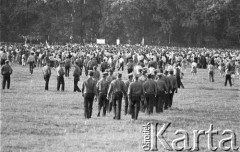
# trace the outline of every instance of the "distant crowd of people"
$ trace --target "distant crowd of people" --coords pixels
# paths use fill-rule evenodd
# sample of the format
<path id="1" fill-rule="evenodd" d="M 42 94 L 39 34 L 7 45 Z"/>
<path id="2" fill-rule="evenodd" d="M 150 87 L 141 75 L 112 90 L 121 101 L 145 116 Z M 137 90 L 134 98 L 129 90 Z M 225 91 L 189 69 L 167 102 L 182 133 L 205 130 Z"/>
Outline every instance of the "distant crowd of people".
<path id="1" fill-rule="evenodd" d="M 5 89 L 6 82 L 8 90 L 10 87 L 10 76 L 13 71 L 9 63 L 19 64 L 23 66 L 29 65 L 29 70 L 32 75 L 35 67 L 41 67 L 44 76 L 45 84 L 45 90 L 49 90 L 48 86 L 52 69 L 56 69 L 57 73 L 57 91 L 64 91 L 65 85 L 64 77 L 69 77 L 69 70 L 74 67 L 73 73 L 74 81 L 74 91 L 82 92 L 84 99 L 84 115 L 87 120 L 92 117 L 92 108 L 94 97 L 98 102 L 98 116 L 100 116 L 101 109 L 103 109 L 102 116 L 104 116 L 113 109 L 114 119 L 121 119 L 121 108 L 123 97 L 125 103 L 124 111 L 125 115 L 132 114 L 132 120 L 137 120 L 139 111 L 147 112 L 148 115 L 152 114 L 155 106 L 157 114 L 172 107 L 174 93 L 177 93 L 179 88 L 184 86 L 181 80 L 186 72 L 187 67 L 191 67 L 191 73 L 196 79 L 198 68 L 207 69 L 209 77 L 209 81 L 213 83 L 214 79 L 215 71 L 218 70 L 220 75 L 225 78 L 224 86 L 226 86 L 228 81 L 231 87 L 235 78 L 239 78 L 240 50 L 222 49 L 191 48 L 152 46 L 126 45 L 87 45 L 69 44 L 63 46 L 59 45 L 49 46 L 37 45 L 33 46 L 29 45 L 0 45 L 1 71 L 3 78 L 2 89 Z M 88 76 L 88 79 L 82 83 L 82 87 L 78 88 L 78 83 L 83 75 Z M 127 69 L 128 79 L 124 82 L 122 79 L 122 72 L 118 73 Z"/>

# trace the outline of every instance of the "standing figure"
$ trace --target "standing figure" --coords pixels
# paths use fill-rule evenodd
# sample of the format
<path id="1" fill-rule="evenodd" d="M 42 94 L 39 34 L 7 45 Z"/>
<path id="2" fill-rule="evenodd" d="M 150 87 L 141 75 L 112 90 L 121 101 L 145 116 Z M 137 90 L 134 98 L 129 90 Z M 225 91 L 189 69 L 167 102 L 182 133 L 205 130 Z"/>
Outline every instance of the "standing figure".
<path id="1" fill-rule="evenodd" d="M 80 92 L 81 92 L 81 91 L 78 86 L 78 82 L 80 79 L 81 72 L 80 68 L 77 64 L 77 63 L 76 61 L 74 66 L 75 68 L 73 72 L 74 82 L 74 92 L 77 92 L 75 91 Z"/>
<path id="2" fill-rule="evenodd" d="M 107 72 L 103 72 L 102 75 L 102 79 L 98 81 L 96 86 L 98 99 L 98 113 L 97 115 L 99 118 L 101 110 L 102 106 L 103 108 L 103 114 L 101 115 L 105 116 L 106 114 L 108 100 L 107 99 L 107 93 L 109 85 L 109 84 L 106 78 L 107 78 L 108 73 Z"/>
<path id="3" fill-rule="evenodd" d="M 129 88 L 127 94 L 128 94 L 128 98 L 129 102 L 130 112 L 132 116 L 132 120 L 137 120 L 140 108 L 140 104 L 141 98 L 143 95 L 143 90 L 142 83 L 138 80 L 139 76 L 138 74 L 135 74 L 135 81 L 130 83 Z"/>
<path id="4" fill-rule="evenodd" d="M 31 52 L 31 54 L 28 58 L 27 62 L 29 65 L 30 73 L 33 74 L 34 65 L 36 61 L 35 60 L 34 52 Z"/>
<path id="5" fill-rule="evenodd" d="M 85 119 L 90 119 L 92 115 L 92 109 L 94 97 L 97 94 L 96 89 L 96 82 L 93 78 L 93 76 L 94 72 L 91 70 L 88 71 L 89 75 L 89 78 L 83 82 L 82 87 L 82 95 L 84 98 L 84 115 Z M 86 121 L 85 122 L 86 124 Z"/>
<path id="6" fill-rule="evenodd" d="M 51 70 L 49 65 L 51 64 L 48 62 L 46 64 L 42 69 L 43 74 L 45 82 L 45 90 L 48 90 L 48 87 L 51 74 Z"/>
<path id="7" fill-rule="evenodd" d="M 61 91 L 64 91 L 65 84 L 64 79 L 64 75 L 65 73 L 63 67 L 64 62 L 61 62 L 57 68 L 56 70 L 57 72 L 57 91 L 59 91 L 60 87 L 61 84 Z"/>
<path id="8" fill-rule="evenodd" d="M 156 102 L 157 92 L 157 86 L 155 81 L 153 79 L 152 81 L 152 76 L 149 72 L 147 75 L 147 79 L 145 83 L 143 85 L 143 90 L 145 98 L 145 106 L 147 107 L 147 111 L 148 115 L 152 114 L 153 112 L 153 108 L 155 104 L 154 102 Z"/>
<path id="9" fill-rule="evenodd" d="M 125 110 L 124 108 L 125 115 L 127 115 L 127 113 L 131 114 L 130 107 L 130 103 L 128 102 L 131 102 L 127 99 L 130 99 L 126 97 L 125 100 Z M 128 75 L 128 79 L 125 83 L 126 89 L 125 89 L 127 93 L 128 91 L 130 83 L 133 81 L 133 74 L 131 73 L 129 74 Z"/>
<path id="10" fill-rule="evenodd" d="M 107 96 L 108 99 L 110 99 L 110 95 L 112 94 L 113 105 L 114 115 L 113 119 L 115 119 L 120 120 L 121 118 L 121 111 L 122 99 L 123 95 L 126 96 L 125 85 L 123 81 L 121 80 L 122 78 L 122 74 L 120 73 L 118 73 L 118 77 L 117 79 L 112 81 L 109 88 Z"/>
<path id="11" fill-rule="evenodd" d="M 7 84 L 7 89 L 10 89 L 10 75 L 11 75 L 13 70 L 12 69 L 10 65 L 9 66 L 9 62 L 7 59 L 5 62 L 5 65 L 2 66 L 1 71 L 2 77 L 3 75 L 2 82 L 2 87 L 3 91 L 5 88 L 6 82 Z"/>

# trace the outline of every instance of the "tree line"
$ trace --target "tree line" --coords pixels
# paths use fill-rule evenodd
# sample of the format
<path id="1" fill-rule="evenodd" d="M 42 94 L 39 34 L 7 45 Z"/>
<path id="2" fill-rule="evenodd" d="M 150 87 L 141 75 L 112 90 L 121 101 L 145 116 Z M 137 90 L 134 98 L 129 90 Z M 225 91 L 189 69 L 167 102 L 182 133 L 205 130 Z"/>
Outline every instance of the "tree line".
<path id="1" fill-rule="evenodd" d="M 122 43 L 134 44 L 139 43 L 144 39 L 144 43 L 148 45 L 204 46 L 220 46 L 225 47 L 238 46 L 240 43 L 240 0 L 1 0 L 1 31 L 0 35 L 1 41 L 10 42 L 24 42 L 27 37 L 28 42 L 35 43 L 43 42 L 47 40 L 52 43 L 63 43 L 67 42 L 80 43 L 87 43 L 94 42 L 98 38 L 104 38 L 110 44 L 115 44 L 118 37 Z"/>

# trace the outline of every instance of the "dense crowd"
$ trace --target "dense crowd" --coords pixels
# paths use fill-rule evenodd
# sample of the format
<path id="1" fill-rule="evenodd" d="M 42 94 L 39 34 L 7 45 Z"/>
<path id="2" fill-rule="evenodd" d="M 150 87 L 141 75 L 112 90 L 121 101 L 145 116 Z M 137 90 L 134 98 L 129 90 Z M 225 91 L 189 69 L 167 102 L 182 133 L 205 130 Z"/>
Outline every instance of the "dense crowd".
<path id="1" fill-rule="evenodd" d="M 124 96 L 125 106 L 124 110 L 125 114 L 131 114 L 133 120 L 137 120 L 139 111 L 147 112 L 150 115 L 155 107 L 157 113 L 164 112 L 162 110 L 171 109 L 174 93 L 177 93 L 179 87 L 185 88 L 181 80 L 187 67 L 191 67 L 191 74 L 196 78 L 198 68 L 207 69 L 210 82 L 214 82 L 214 74 L 218 71 L 221 76 L 226 78 L 224 84 L 226 87 L 228 80 L 231 87 L 233 84 L 232 80 L 237 77 L 239 78 L 240 50 L 224 49 L 190 48 L 176 47 L 151 46 L 129 45 L 82 45 L 74 44 L 47 46 L 41 45 L 21 45 L 17 44 L 11 45 L 0 45 L 1 68 L 1 72 L 3 76 L 2 89 L 5 89 L 5 83 L 8 82 L 7 88 L 10 88 L 10 77 L 12 70 L 9 63 L 19 64 L 23 66 L 29 65 L 31 75 L 35 67 L 42 67 L 44 78 L 46 82 L 45 90 L 48 90 L 48 85 L 51 74 L 51 69 L 56 69 L 57 73 L 57 90 L 64 90 L 65 85 L 64 80 L 64 76 L 69 78 L 69 70 L 74 67 L 73 73 L 74 81 L 74 91 L 82 92 L 84 98 L 85 116 L 86 119 L 91 118 L 92 112 L 92 104 L 95 96 L 98 101 L 98 117 L 102 107 L 103 109 L 103 116 L 105 116 L 107 111 L 109 112 L 113 109 L 114 115 L 114 119 L 120 119 L 122 99 Z M 78 86 L 79 77 L 83 75 L 90 76 L 87 80 L 83 82 L 80 90 Z M 122 81 L 122 75 L 119 71 L 123 71 L 127 68 L 128 76 L 128 80 Z"/>

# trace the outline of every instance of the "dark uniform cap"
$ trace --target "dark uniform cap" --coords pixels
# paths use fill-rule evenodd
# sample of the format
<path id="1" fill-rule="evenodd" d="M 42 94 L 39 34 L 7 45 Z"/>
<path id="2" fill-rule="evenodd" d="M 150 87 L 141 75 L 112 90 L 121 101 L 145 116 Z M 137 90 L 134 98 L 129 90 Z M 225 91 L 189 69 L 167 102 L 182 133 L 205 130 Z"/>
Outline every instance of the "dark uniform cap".
<path id="1" fill-rule="evenodd" d="M 9 63 L 9 60 L 6 60 L 5 63 Z"/>
<path id="2" fill-rule="evenodd" d="M 89 75 L 94 73 L 94 71 L 92 70 L 88 70 Z"/>
<path id="3" fill-rule="evenodd" d="M 121 76 L 122 76 L 122 73 L 119 73 L 116 75 Z"/>
<path id="4" fill-rule="evenodd" d="M 145 74 L 148 76 L 149 76 L 153 75 L 150 73 Z"/>

